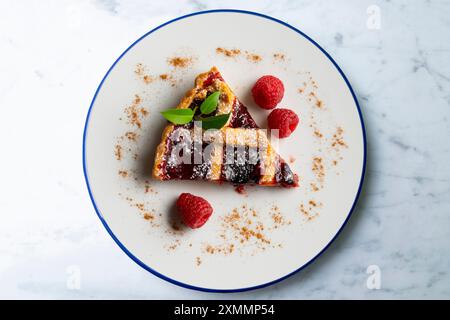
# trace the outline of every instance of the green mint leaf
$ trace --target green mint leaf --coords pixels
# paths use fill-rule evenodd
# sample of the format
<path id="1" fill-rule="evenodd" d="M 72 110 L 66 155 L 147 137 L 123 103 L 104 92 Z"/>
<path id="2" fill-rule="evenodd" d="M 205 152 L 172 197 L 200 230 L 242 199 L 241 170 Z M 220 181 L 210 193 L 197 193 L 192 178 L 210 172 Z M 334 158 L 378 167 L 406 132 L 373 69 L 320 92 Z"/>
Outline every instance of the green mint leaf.
<path id="1" fill-rule="evenodd" d="M 168 109 L 161 112 L 164 118 L 165 118 L 169 121 L 174 124 L 178 124 L 180 125 L 189 123 L 193 118 L 194 114 L 194 110 L 188 108 L 186 109 Z"/>
<path id="2" fill-rule="evenodd" d="M 231 113 L 227 113 L 229 114 L 224 114 L 210 117 L 204 118 L 201 119 L 202 123 L 202 128 L 206 130 L 211 129 L 219 129 L 223 127 L 227 122 L 229 118 Z"/>
<path id="3" fill-rule="evenodd" d="M 200 106 L 200 110 L 202 114 L 209 114 L 216 110 L 218 103 L 220 95 L 220 91 L 215 91 L 215 92 L 211 94 L 204 100 Z"/>

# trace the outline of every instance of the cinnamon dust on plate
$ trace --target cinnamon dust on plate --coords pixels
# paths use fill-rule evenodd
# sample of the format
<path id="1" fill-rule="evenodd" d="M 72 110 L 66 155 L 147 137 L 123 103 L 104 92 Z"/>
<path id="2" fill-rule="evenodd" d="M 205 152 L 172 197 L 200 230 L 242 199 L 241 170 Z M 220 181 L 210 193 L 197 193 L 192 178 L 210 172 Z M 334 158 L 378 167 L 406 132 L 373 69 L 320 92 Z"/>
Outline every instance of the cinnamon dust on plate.
<path id="1" fill-rule="evenodd" d="M 134 71 L 137 77 L 142 80 L 145 84 L 149 84 L 153 81 L 153 77 L 150 75 L 146 73 L 146 68 L 142 63 L 138 63 L 136 66 Z"/>
<path id="2" fill-rule="evenodd" d="M 164 82 L 169 82 L 172 87 L 176 86 L 177 82 L 182 79 L 179 79 L 177 80 L 172 71 L 172 73 L 164 73 L 159 75 L 159 79 Z"/>
<path id="3" fill-rule="evenodd" d="M 116 144 L 115 146 L 114 155 L 115 153 L 116 160 L 120 161 L 122 158 L 122 146 L 120 144 Z"/>
<path id="4" fill-rule="evenodd" d="M 259 55 L 254 53 L 248 52 L 246 50 L 246 56 L 247 60 L 248 60 L 254 63 L 258 63 L 258 62 L 262 61 L 262 57 Z"/>
<path id="5" fill-rule="evenodd" d="M 168 251 L 172 251 L 178 248 L 181 244 L 181 243 L 180 239 L 176 239 L 176 240 L 172 242 L 172 243 L 165 246 Z"/>
<path id="6" fill-rule="evenodd" d="M 237 57 L 243 55 L 249 61 L 256 63 L 260 62 L 263 59 L 261 55 L 245 50 L 243 50 L 236 48 L 232 48 L 230 49 L 222 47 L 217 47 L 215 51 L 216 51 L 217 54 L 220 54 L 226 57 L 233 57 L 231 58 Z"/>
<path id="7" fill-rule="evenodd" d="M 135 142 L 137 141 L 138 134 L 136 132 L 128 131 L 125 133 L 125 137 L 129 140 Z"/>
<path id="8" fill-rule="evenodd" d="M 173 70 L 169 71 L 159 74 L 151 74 L 147 71 L 148 67 L 144 66 L 142 63 L 138 63 L 135 68 L 134 72 L 139 80 L 143 81 L 147 85 L 155 82 L 158 80 L 170 83 L 171 87 L 175 87 L 177 83 L 177 80 L 174 75 L 175 71 Z M 194 59 L 190 57 L 173 57 L 167 59 L 167 63 L 175 69 L 185 69 L 191 65 L 192 65 Z"/>
<path id="9" fill-rule="evenodd" d="M 241 50 L 239 49 L 233 48 L 235 49 L 228 49 L 220 47 L 217 47 L 216 49 L 216 53 L 224 55 L 228 57 L 233 57 L 237 56 L 241 54 Z"/>
<path id="10" fill-rule="evenodd" d="M 227 255 L 233 253 L 237 248 L 242 249 L 246 247 L 258 248 L 264 250 L 272 243 L 265 233 L 265 227 L 255 210 L 244 205 L 233 209 L 231 212 L 220 218 L 221 222 L 219 234 L 220 242 L 217 244 L 213 244 L 209 243 L 204 245 L 204 251 L 209 254 L 218 254 Z"/>
<path id="11" fill-rule="evenodd" d="M 270 212 L 273 224 L 272 225 L 270 229 L 278 229 L 278 228 L 286 225 L 290 225 L 292 223 L 291 221 L 286 219 L 281 212 L 278 206 L 274 205 L 273 205 Z"/>
<path id="12" fill-rule="evenodd" d="M 318 128 L 315 128 L 313 132 L 315 137 L 319 138 L 323 138 L 323 134 L 321 132 Z"/>
<path id="13" fill-rule="evenodd" d="M 312 191 L 315 192 L 319 191 L 320 189 L 317 185 L 316 183 L 311 182 L 310 185 Z"/>
<path id="14" fill-rule="evenodd" d="M 312 165 L 312 170 L 313 172 L 316 176 L 319 181 L 323 182 L 323 180 L 325 177 L 325 167 L 323 162 L 323 158 L 317 156 L 313 158 Z"/>
<path id="15" fill-rule="evenodd" d="M 314 91 L 312 91 L 309 93 L 309 97 L 308 100 L 310 101 L 314 101 L 314 105 L 319 109 L 323 107 L 323 102 L 317 95 Z"/>
<path id="16" fill-rule="evenodd" d="M 128 171 L 124 170 L 119 170 L 118 173 L 121 177 L 125 178 L 128 177 Z"/>
<path id="17" fill-rule="evenodd" d="M 153 80 L 153 78 L 149 75 L 144 75 L 143 77 L 143 81 L 147 84 L 151 83 Z"/>
<path id="18" fill-rule="evenodd" d="M 306 204 L 302 203 L 299 207 L 300 212 L 306 221 L 310 221 L 318 217 L 320 212 L 320 208 L 322 207 L 322 203 L 315 200 L 309 200 Z"/>
<path id="19" fill-rule="evenodd" d="M 285 54 L 281 53 L 274 53 L 273 56 L 274 59 L 280 61 L 284 61 L 285 59 Z"/>
<path id="20" fill-rule="evenodd" d="M 135 126 L 140 129 L 142 128 L 142 122 L 143 118 L 147 116 L 149 113 L 146 109 L 141 106 L 142 99 L 141 98 L 138 94 L 135 94 L 132 104 L 125 108 L 125 113 L 129 123 L 133 126 Z"/>
<path id="21" fill-rule="evenodd" d="M 139 76 L 143 76 L 145 71 L 145 69 L 142 63 L 138 63 L 135 68 L 135 74 Z"/>
<path id="22" fill-rule="evenodd" d="M 149 111 L 142 106 L 142 100 L 139 94 L 135 94 L 133 99 L 130 105 L 126 106 L 123 111 L 125 116 L 118 119 L 122 121 L 125 118 L 127 123 L 131 127 L 120 136 L 118 137 L 116 143 L 114 147 L 114 153 L 116 160 L 121 161 L 124 157 L 124 155 L 130 153 L 132 158 L 137 161 L 138 156 L 133 147 L 138 140 L 139 136 L 138 132 L 142 129 L 142 121 L 149 115 Z"/>
<path id="23" fill-rule="evenodd" d="M 285 218 L 277 205 L 273 205 L 268 213 L 270 220 L 264 222 L 263 216 L 260 216 L 256 210 L 244 204 L 231 210 L 232 211 L 220 218 L 221 223 L 218 234 L 219 242 L 214 244 L 210 243 L 204 244 L 203 251 L 207 254 L 215 254 L 228 255 L 237 251 L 241 252 L 245 251 L 249 251 L 252 255 L 270 248 L 282 248 L 282 243 L 276 243 L 269 238 L 269 233 L 284 226 L 291 225 L 291 221 Z"/>
<path id="24" fill-rule="evenodd" d="M 333 135 L 332 137 L 331 146 L 336 149 L 338 149 L 342 147 L 347 148 L 348 148 L 348 146 L 344 140 L 343 135 L 344 131 L 342 127 L 337 127 L 336 131 Z"/>
<path id="25" fill-rule="evenodd" d="M 192 64 L 193 60 L 192 57 L 185 57 L 175 56 L 177 57 L 168 58 L 167 61 L 170 66 L 177 68 L 185 68 Z"/>
<path id="26" fill-rule="evenodd" d="M 135 200 L 131 197 L 126 195 L 125 199 L 129 204 L 131 207 L 136 208 L 138 212 L 142 217 L 145 220 L 149 222 L 152 227 L 159 227 L 161 223 L 157 221 L 157 215 L 155 209 L 151 208 L 151 209 L 147 207 L 147 206 L 144 202 L 140 202 Z"/>

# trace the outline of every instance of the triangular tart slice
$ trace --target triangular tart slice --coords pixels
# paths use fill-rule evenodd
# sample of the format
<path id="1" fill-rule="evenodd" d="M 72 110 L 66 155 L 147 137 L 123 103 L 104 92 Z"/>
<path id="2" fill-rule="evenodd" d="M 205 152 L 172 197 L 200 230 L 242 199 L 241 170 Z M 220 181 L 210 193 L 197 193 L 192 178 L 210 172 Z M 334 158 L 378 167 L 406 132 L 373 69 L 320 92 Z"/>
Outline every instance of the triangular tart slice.
<path id="1" fill-rule="evenodd" d="M 215 130 L 214 137 L 205 142 L 207 133 L 203 134 L 200 128 L 200 135 L 193 121 L 184 125 L 177 125 L 170 123 L 163 130 L 161 141 L 157 148 L 154 162 L 153 177 L 159 180 L 171 180 L 175 179 L 190 180 L 205 180 L 217 182 L 228 182 L 236 184 L 252 183 L 263 186 L 273 186 L 294 187 L 298 186 L 298 176 L 291 171 L 289 166 L 276 152 L 267 137 L 266 131 L 259 128 L 246 108 L 233 93 L 215 66 L 208 71 L 197 76 L 194 88 L 186 93 L 177 108 L 181 109 L 188 108 L 197 109 L 210 93 L 221 91 L 216 111 L 213 116 L 230 113 L 228 121 L 220 130 Z"/>

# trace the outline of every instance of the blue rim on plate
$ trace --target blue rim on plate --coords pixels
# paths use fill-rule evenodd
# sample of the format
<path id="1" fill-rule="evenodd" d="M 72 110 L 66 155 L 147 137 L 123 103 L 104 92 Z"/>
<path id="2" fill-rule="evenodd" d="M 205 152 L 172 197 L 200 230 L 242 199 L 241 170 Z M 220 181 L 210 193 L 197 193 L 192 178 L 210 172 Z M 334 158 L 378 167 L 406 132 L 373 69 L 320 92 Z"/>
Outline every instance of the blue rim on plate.
<path id="1" fill-rule="evenodd" d="M 220 9 L 216 10 L 210 10 L 197 12 L 189 14 L 176 18 L 164 23 L 148 32 L 138 39 L 125 50 L 117 59 L 109 69 L 98 86 L 89 108 L 86 119 L 83 135 L 82 155 L 84 176 L 91 201 L 97 214 L 107 231 L 120 248 L 135 262 L 144 269 L 148 271 L 162 279 L 179 286 L 190 289 L 207 292 L 219 292 L 226 293 L 247 291 L 261 288 L 269 286 L 279 282 L 295 274 L 309 265 L 317 259 L 331 244 L 341 232 L 351 216 L 361 192 L 365 174 L 367 155 L 367 145 L 365 128 L 360 107 L 354 92 L 348 80 L 341 69 L 328 53 L 317 43 L 312 39 L 301 31 L 283 21 L 260 13 L 250 11 L 231 9 Z M 335 235 L 325 247 L 314 257 L 296 270 L 278 279 L 259 285 L 250 287 L 234 289 L 213 289 L 194 286 L 169 278 L 162 274 L 154 270 L 141 261 L 135 256 L 122 244 L 109 227 L 99 210 L 95 202 L 89 183 L 86 165 L 86 152 L 85 148 L 86 140 L 86 135 L 91 111 L 96 99 L 97 95 L 106 79 L 111 71 L 124 55 L 135 45 L 144 38 L 159 29 L 167 25 L 182 19 L 197 15 L 204 14 L 217 13 L 218 12 L 229 12 L 253 15 L 268 19 L 276 22 L 296 32 L 308 40 L 313 44 L 331 61 L 343 78 L 347 85 L 351 93 L 357 108 L 362 128 L 364 149 L 363 158 L 363 165 L 360 182 L 356 196 L 347 217 L 342 225 Z"/>

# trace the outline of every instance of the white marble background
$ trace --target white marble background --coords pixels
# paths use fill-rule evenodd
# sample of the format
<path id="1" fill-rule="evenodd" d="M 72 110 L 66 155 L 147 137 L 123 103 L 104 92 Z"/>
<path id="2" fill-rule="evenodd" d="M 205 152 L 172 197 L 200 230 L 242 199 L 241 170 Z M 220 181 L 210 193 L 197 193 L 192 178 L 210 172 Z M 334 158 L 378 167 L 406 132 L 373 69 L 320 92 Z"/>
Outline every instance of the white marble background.
<path id="1" fill-rule="evenodd" d="M 0 132 L 1 136 L 0 215 L 0 298 L 193 298 L 197 299 L 226 298 L 450 298 L 450 111 L 450 2 L 437 0 L 421 1 L 382 0 L 320 1 L 313 0 L 291 1 L 144 1 L 105 0 L 89 1 L 12 1 L 0 0 Z M 350 80 L 360 100 L 367 127 L 369 142 L 368 172 L 363 195 L 354 215 L 341 235 L 328 251 L 306 270 L 275 286 L 251 292 L 235 294 L 212 294 L 190 291 L 165 282 L 141 269 L 124 254 L 107 234 L 94 212 L 84 182 L 81 160 L 81 144 L 85 116 L 95 90 L 104 74 L 121 52 L 138 37 L 162 22 L 187 13 L 214 8 L 238 8 L 257 11 L 282 19 L 304 31 L 320 43 L 339 63 Z M 381 271 L 381 290 L 369 290 L 366 285 L 368 265 L 378 265 Z M 367 27 L 367 8 L 374 4 L 380 9 L 381 27 L 375 30 Z M 80 271 L 80 290 L 70 285 L 70 273 Z"/>

